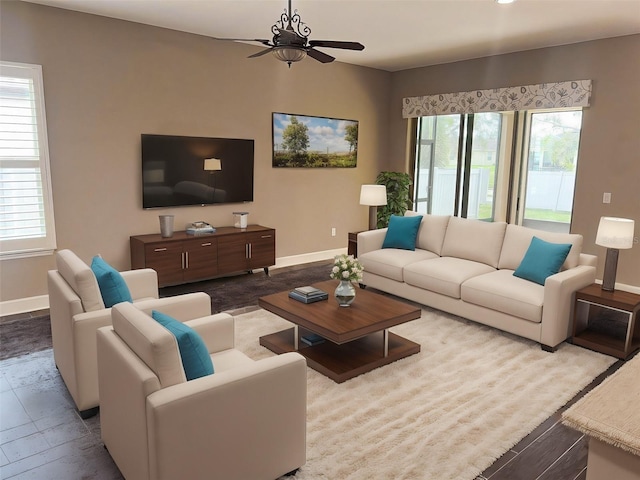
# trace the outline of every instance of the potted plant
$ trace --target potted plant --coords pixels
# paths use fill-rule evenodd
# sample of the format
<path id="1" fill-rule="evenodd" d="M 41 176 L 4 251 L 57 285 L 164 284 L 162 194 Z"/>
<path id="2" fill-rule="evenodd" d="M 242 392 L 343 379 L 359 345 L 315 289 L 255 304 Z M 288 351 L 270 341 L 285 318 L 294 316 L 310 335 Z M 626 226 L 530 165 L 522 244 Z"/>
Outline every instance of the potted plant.
<path id="1" fill-rule="evenodd" d="M 385 171 L 379 173 L 376 179 L 377 184 L 386 186 L 387 198 L 387 205 L 378 208 L 377 215 L 377 228 L 383 228 L 388 226 L 389 219 L 392 214 L 402 216 L 409 207 L 411 202 L 410 195 L 410 187 L 412 184 L 412 178 L 408 173 L 400 172 L 391 172 Z"/>

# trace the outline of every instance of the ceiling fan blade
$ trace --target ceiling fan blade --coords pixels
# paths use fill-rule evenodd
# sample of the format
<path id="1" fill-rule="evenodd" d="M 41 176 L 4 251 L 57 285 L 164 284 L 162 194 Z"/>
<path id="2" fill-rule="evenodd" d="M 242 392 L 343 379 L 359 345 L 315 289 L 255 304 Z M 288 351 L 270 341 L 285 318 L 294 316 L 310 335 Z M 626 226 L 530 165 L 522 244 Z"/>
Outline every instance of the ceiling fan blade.
<path id="1" fill-rule="evenodd" d="M 273 48 L 268 48 L 261 51 L 251 55 L 246 58 L 254 58 L 259 57 L 268 53 L 273 50 L 271 49 Z"/>
<path id="2" fill-rule="evenodd" d="M 319 51 L 312 48 L 310 48 L 307 52 L 308 55 L 318 61 L 322 63 L 328 63 L 332 62 L 336 59 L 335 58 L 331 56 Z"/>
<path id="3" fill-rule="evenodd" d="M 227 41 L 246 42 L 258 42 L 265 45 L 269 46 L 273 46 L 272 45 L 268 39 L 253 39 L 231 38 L 227 38 L 211 37 L 215 40 Z"/>
<path id="4" fill-rule="evenodd" d="M 363 50 L 365 47 L 361 44 L 357 42 L 339 41 L 316 40 L 312 40 L 309 42 L 309 46 L 314 47 L 323 47 L 344 49 L 353 50 Z"/>

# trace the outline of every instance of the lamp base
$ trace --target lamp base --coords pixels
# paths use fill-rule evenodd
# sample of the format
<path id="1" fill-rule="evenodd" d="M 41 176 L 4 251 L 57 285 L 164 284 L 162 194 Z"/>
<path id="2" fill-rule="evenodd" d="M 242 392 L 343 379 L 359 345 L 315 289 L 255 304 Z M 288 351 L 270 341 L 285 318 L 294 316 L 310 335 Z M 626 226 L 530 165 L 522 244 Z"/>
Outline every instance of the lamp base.
<path id="1" fill-rule="evenodd" d="M 615 248 L 607 248 L 603 278 L 602 286 L 602 290 L 609 291 L 614 291 L 615 285 L 618 258 L 619 250 Z"/>
<path id="2" fill-rule="evenodd" d="M 372 230 L 377 229 L 377 206 L 370 206 L 369 209 L 369 230 Z"/>

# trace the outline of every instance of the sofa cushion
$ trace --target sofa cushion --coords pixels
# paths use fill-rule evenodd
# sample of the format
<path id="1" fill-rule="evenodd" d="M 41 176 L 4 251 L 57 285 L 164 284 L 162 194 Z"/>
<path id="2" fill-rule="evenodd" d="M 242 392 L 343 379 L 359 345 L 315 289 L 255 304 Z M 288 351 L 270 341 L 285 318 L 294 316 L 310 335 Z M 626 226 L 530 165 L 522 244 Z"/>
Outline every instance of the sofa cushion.
<path id="1" fill-rule="evenodd" d="M 461 299 L 467 302 L 538 323 L 542 321 L 542 316 L 544 293 L 544 287 L 520 278 L 513 276 L 513 270 L 500 270 L 471 278 L 463 283 L 461 289 Z"/>
<path id="2" fill-rule="evenodd" d="M 435 215 L 425 214 L 422 219 L 418 234 L 416 241 L 416 248 L 428 250 L 440 256 L 445 236 L 450 216 L 446 215 Z M 416 216 L 421 214 L 411 211 L 407 211 L 404 216 Z"/>
<path id="3" fill-rule="evenodd" d="M 109 308 L 118 303 L 126 301 L 133 302 L 133 300 L 129 289 L 121 274 L 99 256 L 96 256 L 92 259 L 91 268 L 96 278 L 105 307 Z"/>
<path id="4" fill-rule="evenodd" d="M 448 224 L 441 255 L 483 263 L 497 269 L 506 227 L 506 222 L 488 222 L 454 217 L 450 217 Z"/>
<path id="5" fill-rule="evenodd" d="M 494 268 L 482 263 L 451 257 L 441 257 L 413 263 L 404 267 L 404 280 L 407 284 L 411 285 L 455 298 L 460 298 L 460 288 L 462 283 L 466 280 L 475 276 L 494 271 Z"/>
<path id="6" fill-rule="evenodd" d="M 415 250 L 417 233 L 423 216 L 406 216 L 402 217 L 394 215 L 391 215 L 382 248 L 393 248 L 409 250 Z"/>
<path id="7" fill-rule="evenodd" d="M 423 250 L 418 249 L 414 251 L 397 249 L 381 249 L 368 252 L 357 257 L 363 267 L 365 279 L 367 274 L 370 273 L 401 282 L 403 281 L 403 270 L 406 265 L 428 259 L 438 258 L 437 254 Z"/>
<path id="8" fill-rule="evenodd" d="M 515 270 L 519 266 L 527 251 L 534 235 L 547 242 L 571 244 L 572 246 L 561 268 L 563 270 L 573 268 L 579 265 L 580 257 L 583 241 L 582 235 L 576 234 L 567 234 L 541 231 L 517 225 L 509 224 L 507 226 L 498 268 Z"/>
<path id="9" fill-rule="evenodd" d="M 556 274 L 565 260 L 572 246 L 571 244 L 559 244 L 547 242 L 534 236 L 528 249 L 522 261 L 513 274 L 517 277 L 521 278 L 543 285 L 547 277 Z"/>
<path id="10" fill-rule="evenodd" d="M 112 322 L 114 330 L 118 335 L 139 358 L 153 371 L 158 378 L 162 388 L 185 382 L 186 378 L 175 336 L 148 315 L 127 302 L 123 302 L 115 305 L 112 309 Z"/>
<path id="11" fill-rule="evenodd" d="M 176 337 L 183 367 L 187 381 L 209 375 L 214 374 L 214 367 L 208 350 L 201 336 L 192 328 L 166 314 L 153 310 L 152 313 L 152 318 L 162 325 Z"/>
<path id="12" fill-rule="evenodd" d="M 72 251 L 64 248 L 56 253 L 56 265 L 59 273 L 80 298 L 83 308 L 85 312 L 100 310 L 104 309 L 105 307 L 96 278 L 91 268 Z"/>

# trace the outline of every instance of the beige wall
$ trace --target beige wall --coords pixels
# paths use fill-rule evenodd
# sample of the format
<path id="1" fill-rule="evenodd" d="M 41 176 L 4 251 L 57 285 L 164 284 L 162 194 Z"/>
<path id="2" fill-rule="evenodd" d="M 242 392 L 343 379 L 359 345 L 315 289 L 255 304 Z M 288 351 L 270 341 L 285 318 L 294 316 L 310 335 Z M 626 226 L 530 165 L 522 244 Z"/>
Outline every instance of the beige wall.
<path id="1" fill-rule="evenodd" d="M 565 46 L 541 49 L 397 72 L 392 76 L 390 127 L 390 156 L 395 163 L 394 168 L 402 169 L 407 156 L 406 147 L 407 121 L 401 118 L 401 103 L 403 97 L 579 79 L 591 79 L 593 83 L 591 106 L 584 111 L 572 224 L 571 230 L 584 236 L 584 252 L 599 255 L 598 278 L 602 278 L 605 248 L 594 244 L 600 216 L 615 216 L 635 219 L 636 245 L 631 250 L 620 250 L 617 281 L 640 288 L 640 244 L 636 241 L 640 234 L 640 61 L 640 34 Z M 611 204 L 602 204 L 603 192 L 612 192 Z"/>
<path id="2" fill-rule="evenodd" d="M 98 253 L 119 269 L 129 268 L 129 235 L 159 232 L 158 214 L 174 213 L 177 228 L 198 219 L 220 226 L 233 224 L 233 210 L 249 210 L 249 222 L 277 228 L 277 258 L 347 247 L 347 232 L 366 229 L 368 218 L 367 207 L 358 205 L 360 184 L 373 182 L 388 158 L 388 110 L 391 73 L 338 63 L 324 65 L 309 59 L 289 68 L 269 55 L 255 59 L 245 59 L 259 48 L 143 25 L 20 2 L 0 2 L 1 59 L 41 65 L 43 69 L 58 248 L 70 248 L 87 260 Z M 144 211 L 141 206 L 140 133 L 188 135 L 255 139 L 255 180 L 254 203 L 225 206 L 193 207 Z M 271 167 L 271 115 L 273 111 L 360 120 L 358 168 L 351 169 L 275 169 Z M 46 271 L 54 265 L 51 257 L 0 262 L 0 302 L 46 294 Z M 331 227 L 337 228 L 337 236 L 331 237 Z"/>
<path id="3" fill-rule="evenodd" d="M 622 216 L 636 219 L 636 236 L 640 236 L 639 150 L 640 74 L 640 35 L 545 49 L 392 73 L 338 63 L 322 65 L 309 59 L 290 68 L 268 56 L 255 59 L 244 58 L 258 49 L 247 45 L 214 41 L 209 38 L 26 3 L 1 1 L 0 6 L 0 56 L 5 60 L 43 65 L 58 248 L 71 248 L 87 260 L 98 252 L 118 268 L 129 268 L 129 235 L 159 232 L 158 214 L 175 213 L 177 226 L 201 219 L 216 225 L 232 224 L 231 212 L 239 209 L 250 211 L 249 221 L 277 228 L 277 258 L 347 247 L 347 232 L 367 228 L 367 208 L 358 205 L 359 184 L 372 182 L 380 170 L 404 168 L 406 157 L 406 121 L 401 118 L 401 98 L 408 96 L 554 81 L 589 78 L 595 83 L 591 107 L 585 110 L 572 230 L 585 235 L 585 251 L 603 257 L 604 249 L 593 244 L 600 215 Z M 245 205 L 142 210 L 140 194 L 140 133 L 255 138 L 255 202 Z M 271 113 L 275 111 L 360 120 L 359 159 L 356 169 L 272 169 L 271 164 Z M 54 266 L 51 256 L 0 262 L 0 302 L 46 294 L 46 271 Z M 640 245 L 620 253 L 618 281 L 640 287 Z M 612 203 L 604 206 L 601 201 L 603 191 L 612 192 Z M 337 237 L 331 237 L 331 227 L 337 227 Z"/>

